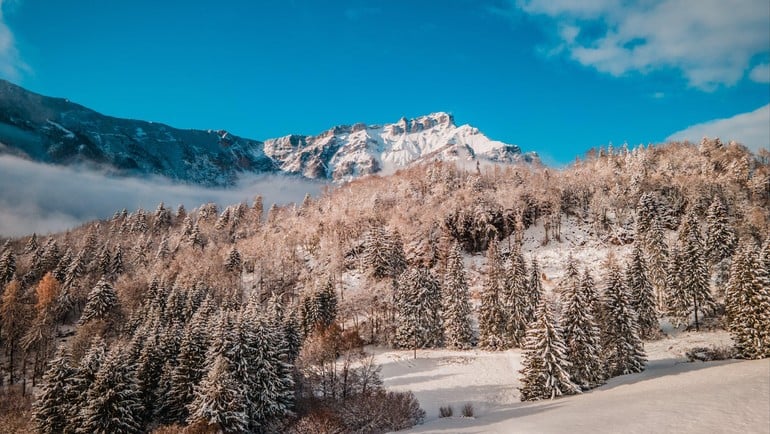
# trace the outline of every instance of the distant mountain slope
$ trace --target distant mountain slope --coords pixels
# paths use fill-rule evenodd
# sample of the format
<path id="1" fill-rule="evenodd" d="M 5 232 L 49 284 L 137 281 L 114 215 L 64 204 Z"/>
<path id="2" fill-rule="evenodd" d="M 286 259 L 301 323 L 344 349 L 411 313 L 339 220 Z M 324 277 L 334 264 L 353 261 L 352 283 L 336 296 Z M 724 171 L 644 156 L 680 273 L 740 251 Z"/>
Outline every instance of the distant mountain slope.
<path id="1" fill-rule="evenodd" d="M 467 125 L 456 126 L 450 114 L 437 113 L 410 120 L 403 118 L 395 124 L 338 126 L 316 136 L 291 135 L 263 142 L 234 136 L 225 131 L 178 129 L 158 123 L 109 117 L 64 99 L 47 97 L 26 90 L 9 82 L 0 80 L 0 153 L 17 154 L 36 161 L 65 165 L 76 164 L 96 165 L 129 175 L 160 175 L 183 182 L 212 186 L 232 185 L 240 174 L 285 172 L 315 179 L 344 180 L 367 174 L 392 172 L 416 162 L 428 160 L 484 160 L 508 163 L 537 161 L 535 153 L 523 154 L 518 147 L 489 139 L 475 128 Z"/>
<path id="2" fill-rule="evenodd" d="M 239 172 L 273 172 L 278 170 L 272 159 L 264 154 L 261 142 L 233 136 L 223 131 L 181 130 L 158 123 L 109 117 L 64 99 L 41 96 L 5 81 L 0 81 L 0 144 L 0 151 L 24 155 L 34 160 L 59 164 L 92 163 L 109 166 L 122 173 L 138 175 L 157 174 L 181 181 L 207 185 L 228 185 L 233 183 Z"/>
<path id="3" fill-rule="evenodd" d="M 535 153 L 523 154 L 518 146 L 492 140 L 470 125 L 456 126 L 451 115 L 440 112 L 410 120 L 403 118 L 398 123 L 381 125 L 356 124 L 352 126 L 337 126 L 317 136 L 302 136 L 292 135 L 265 141 L 265 152 L 279 162 L 281 169 L 287 172 L 298 173 L 311 178 L 329 178 L 337 180 L 361 175 L 381 172 L 386 174 L 424 159 L 457 160 L 484 160 L 509 163 L 524 161 L 529 162 L 537 160 Z"/>

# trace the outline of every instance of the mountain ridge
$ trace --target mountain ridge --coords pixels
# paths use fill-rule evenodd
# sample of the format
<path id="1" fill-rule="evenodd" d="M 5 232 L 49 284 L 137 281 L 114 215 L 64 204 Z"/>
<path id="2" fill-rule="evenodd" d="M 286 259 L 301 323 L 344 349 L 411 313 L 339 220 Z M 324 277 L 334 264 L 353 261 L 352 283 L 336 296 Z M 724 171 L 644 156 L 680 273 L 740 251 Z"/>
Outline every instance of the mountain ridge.
<path id="1" fill-rule="evenodd" d="M 397 123 L 337 125 L 316 135 L 292 134 L 263 141 L 240 137 L 223 130 L 178 129 L 162 123 L 108 116 L 63 98 L 49 97 L 32 92 L 7 81 L 0 80 L 0 154 L 12 154 L 36 161 L 61 165 L 82 164 L 108 168 L 116 174 L 133 175 L 161 175 L 181 182 L 220 187 L 232 185 L 244 174 L 284 173 L 315 179 L 343 181 L 370 174 L 387 174 L 421 161 L 436 160 L 479 160 L 505 163 L 540 162 L 536 153 L 523 153 L 518 146 L 492 140 L 470 125 L 456 126 L 451 114 L 439 112 L 410 119 L 402 117 Z"/>

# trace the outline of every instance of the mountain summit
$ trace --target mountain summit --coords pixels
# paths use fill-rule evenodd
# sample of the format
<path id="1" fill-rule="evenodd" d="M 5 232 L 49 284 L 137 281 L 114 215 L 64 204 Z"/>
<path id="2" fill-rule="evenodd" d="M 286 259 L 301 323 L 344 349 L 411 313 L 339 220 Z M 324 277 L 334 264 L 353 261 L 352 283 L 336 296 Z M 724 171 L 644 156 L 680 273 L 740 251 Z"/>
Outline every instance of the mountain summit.
<path id="1" fill-rule="evenodd" d="M 290 135 L 262 142 L 239 137 L 222 130 L 181 130 L 159 123 L 110 117 L 64 99 L 45 97 L 0 79 L 0 154 L 12 154 L 38 161 L 63 165 L 82 164 L 105 167 L 117 173 L 131 175 L 162 175 L 178 181 L 211 186 L 231 186 L 242 173 L 291 173 L 314 179 L 348 180 L 363 175 L 379 173 L 387 174 L 417 162 L 433 160 L 478 160 L 508 163 L 538 161 L 535 153 L 522 153 L 519 147 L 492 140 L 470 125 L 456 126 L 451 114 L 440 112 L 411 119 L 402 118 L 394 124 L 374 125 L 358 124 L 334 127 L 316 136 Z"/>

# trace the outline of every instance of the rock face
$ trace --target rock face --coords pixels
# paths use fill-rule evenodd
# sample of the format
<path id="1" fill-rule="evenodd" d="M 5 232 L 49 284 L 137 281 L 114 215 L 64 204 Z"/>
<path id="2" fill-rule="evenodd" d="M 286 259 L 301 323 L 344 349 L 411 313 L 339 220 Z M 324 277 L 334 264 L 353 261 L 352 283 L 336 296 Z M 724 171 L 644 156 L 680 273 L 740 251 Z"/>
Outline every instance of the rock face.
<path id="1" fill-rule="evenodd" d="M 419 161 L 432 160 L 484 160 L 507 163 L 538 161 L 535 153 L 523 154 L 518 146 L 491 140 L 475 128 L 468 125 L 456 126 L 451 115 L 440 112 L 410 120 L 403 118 L 395 124 L 338 126 L 316 136 L 300 136 L 292 135 L 264 141 L 264 152 L 273 158 L 285 172 L 296 173 L 312 178 L 326 178 L 341 180 L 374 173 L 386 174 Z"/>
<path id="2" fill-rule="evenodd" d="M 122 175 L 160 175 L 182 182 L 213 186 L 231 186 L 240 174 L 282 172 L 317 179 L 345 180 L 366 174 L 389 173 L 419 161 L 432 160 L 485 160 L 508 163 L 537 161 L 534 153 L 523 154 L 517 146 L 491 140 L 469 125 L 456 126 L 451 114 L 437 113 L 410 120 L 403 118 L 395 124 L 338 126 L 316 136 L 291 135 L 262 142 L 235 136 L 221 130 L 182 130 L 158 123 L 109 117 L 64 99 L 47 97 L 30 92 L 9 82 L 0 80 L 0 153 L 19 155 L 36 161 L 65 165 L 81 164 L 97 166 Z"/>

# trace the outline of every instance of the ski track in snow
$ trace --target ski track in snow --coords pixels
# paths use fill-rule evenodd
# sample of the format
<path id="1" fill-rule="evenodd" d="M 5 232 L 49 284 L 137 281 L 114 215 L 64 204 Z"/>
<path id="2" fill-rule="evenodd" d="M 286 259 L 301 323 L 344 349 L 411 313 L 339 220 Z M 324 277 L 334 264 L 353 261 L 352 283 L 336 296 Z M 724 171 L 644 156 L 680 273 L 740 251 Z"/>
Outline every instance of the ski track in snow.
<path id="1" fill-rule="evenodd" d="M 730 335 L 723 331 L 708 332 L 681 332 L 660 340 L 644 343 L 650 361 L 645 372 L 612 378 L 603 386 L 580 395 L 533 402 L 519 402 L 519 370 L 521 366 L 521 350 L 509 350 L 504 352 L 436 350 L 418 350 L 415 360 L 412 351 L 374 350 L 377 362 L 381 365 L 384 384 L 388 389 L 414 392 L 426 414 L 425 423 L 409 431 L 415 433 L 680 433 L 707 432 L 738 433 L 770 433 L 770 360 L 701 362 L 686 362 L 684 351 L 697 346 L 722 346 L 731 344 Z M 453 418 L 438 418 L 439 406 L 451 405 L 454 411 Z M 473 403 L 475 418 L 459 417 L 464 403 Z"/>

